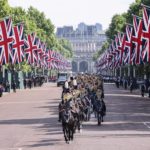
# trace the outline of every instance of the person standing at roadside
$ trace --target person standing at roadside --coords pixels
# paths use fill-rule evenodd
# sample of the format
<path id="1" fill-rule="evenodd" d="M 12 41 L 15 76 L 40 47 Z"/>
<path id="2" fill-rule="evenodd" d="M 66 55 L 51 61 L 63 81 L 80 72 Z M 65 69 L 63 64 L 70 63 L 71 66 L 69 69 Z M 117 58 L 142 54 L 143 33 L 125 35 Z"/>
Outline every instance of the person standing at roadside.
<path id="1" fill-rule="evenodd" d="M 73 80 L 73 85 L 74 89 L 77 89 L 77 81 L 75 76 Z"/>
<path id="2" fill-rule="evenodd" d="M 144 97 L 145 89 L 146 91 L 145 85 L 141 85 L 141 96 Z"/>
<path id="3" fill-rule="evenodd" d="M 16 92 L 16 85 L 15 81 L 12 82 L 12 86 L 13 92 L 17 93 Z"/>
<path id="4" fill-rule="evenodd" d="M 3 86 L 1 82 L 0 84 L 0 97 L 2 97 L 3 93 Z"/>
<path id="5" fill-rule="evenodd" d="M 23 83 L 24 85 L 24 89 L 26 89 L 27 83 L 26 79 L 24 77 Z"/>

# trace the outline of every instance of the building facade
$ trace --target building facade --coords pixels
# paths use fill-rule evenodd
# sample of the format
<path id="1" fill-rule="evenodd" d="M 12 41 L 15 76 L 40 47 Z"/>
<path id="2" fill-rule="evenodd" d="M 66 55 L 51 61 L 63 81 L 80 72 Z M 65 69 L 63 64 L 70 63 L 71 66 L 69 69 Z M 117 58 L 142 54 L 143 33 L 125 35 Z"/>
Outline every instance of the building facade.
<path id="1" fill-rule="evenodd" d="M 95 70 L 94 63 L 92 59 L 95 52 L 100 49 L 103 43 L 106 39 L 105 33 L 102 29 L 102 25 L 98 23 L 97 23 L 94 25 L 87 25 L 84 23 L 80 23 L 76 29 L 74 31 L 73 26 L 66 26 L 59 28 L 57 28 L 57 30 L 56 34 L 57 38 L 63 38 L 69 40 L 72 46 L 73 52 L 74 54 L 72 62 L 72 71 L 75 72 L 82 72 L 91 73 L 95 72 Z"/>

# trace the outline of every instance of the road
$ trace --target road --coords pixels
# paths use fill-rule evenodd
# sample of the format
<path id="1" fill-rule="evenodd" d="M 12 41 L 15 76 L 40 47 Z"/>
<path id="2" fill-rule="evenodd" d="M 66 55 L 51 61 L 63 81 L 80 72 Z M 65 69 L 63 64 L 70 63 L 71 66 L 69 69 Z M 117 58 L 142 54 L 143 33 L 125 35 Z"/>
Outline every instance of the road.
<path id="1" fill-rule="evenodd" d="M 96 120 L 93 115 L 90 122 L 85 122 L 83 126 L 83 133 L 75 133 L 75 140 L 70 144 L 66 144 L 63 137 L 61 125 L 58 121 L 57 112 L 58 102 L 60 101 L 61 89 L 60 87 L 58 88 L 55 83 L 46 83 L 43 87 L 39 87 L 31 89 L 17 91 L 17 93 L 13 93 L 3 96 L 0 100 L 0 150 L 65 150 L 69 149 L 74 150 L 150 150 L 150 99 L 146 98 L 142 98 L 136 94 L 130 94 L 129 92 L 122 89 L 118 89 L 112 84 L 105 84 L 105 100 L 107 108 L 107 114 L 105 118 L 105 122 L 101 126 L 97 126 Z"/>

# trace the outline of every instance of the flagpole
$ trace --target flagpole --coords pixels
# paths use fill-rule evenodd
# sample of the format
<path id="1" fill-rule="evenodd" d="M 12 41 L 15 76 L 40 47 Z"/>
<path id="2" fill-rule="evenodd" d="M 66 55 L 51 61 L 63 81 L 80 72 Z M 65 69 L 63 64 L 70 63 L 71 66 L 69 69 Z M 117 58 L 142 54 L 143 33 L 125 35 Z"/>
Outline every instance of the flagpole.
<path id="1" fill-rule="evenodd" d="M 129 23 L 126 23 L 126 25 L 128 25 L 132 27 L 133 27 L 133 25 Z"/>
<path id="2" fill-rule="evenodd" d="M 150 6 L 144 5 L 142 2 L 141 5 L 142 7 L 146 7 L 146 8 L 150 9 Z"/>
<path id="3" fill-rule="evenodd" d="M 12 25 L 15 25 L 13 26 L 21 25 L 25 25 L 25 23 L 24 22 L 20 22 Z"/>
<path id="4" fill-rule="evenodd" d="M 4 21 L 2 20 L 13 17 L 11 16 L 5 16 L 7 17 L 0 18 L 0 21 Z"/>
<path id="5" fill-rule="evenodd" d="M 44 74 L 44 66 L 43 68 L 43 76 Z"/>
<path id="6" fill-rule="evenodd" d="M 5 72 L 5 68 L 3 64 L 2 67 L 2 74 L 3 80 L 4 82 Z"/>
<path id="7" fill-rule="evenodd" d="M 36 77 L 36 65 L 34 68 L 34 74 Z"/>
<path id="8" fill-rule="evenodd" d="M 128 65 L 128 77 L 130 77 L 130 65 Z"/>
<path id="9" fill-rule="evenodd" d="M 138 18 L 139 19 L 143 19 L 143 18 L 138 16 L 134 14 L 131 15 L 134 16 Z"/>
<path id="10" fill-rule="evenodd" d="M 135 66 L 133 66 L 133 77 L 135 78 L 136 71 L 135 70 Z"/>
<path id="11" fill-rule="evenodd" d="M 122 69 L 120 65 L 120 78 L 122 75 Z"/>

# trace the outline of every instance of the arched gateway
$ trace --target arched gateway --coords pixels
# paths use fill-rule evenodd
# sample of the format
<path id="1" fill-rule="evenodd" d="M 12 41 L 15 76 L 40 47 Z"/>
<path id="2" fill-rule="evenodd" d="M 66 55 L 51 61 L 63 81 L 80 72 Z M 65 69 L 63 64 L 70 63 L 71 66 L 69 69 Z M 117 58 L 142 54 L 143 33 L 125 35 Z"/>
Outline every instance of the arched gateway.
<path id="1" fill-rule="evenodd" d="M 79 72 L 88 72 L 88 62 L 86 61 L 81 61 L 79 65 Z"/>
<path id="2" fill-rule="evenodd" d="M 77 62 L 73 61 L 72 64 L 72 70 L 73 72 L 77 72 L 78 70 Z"/>

